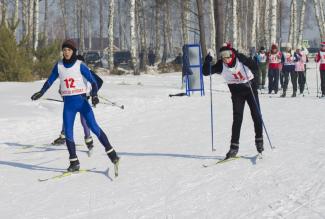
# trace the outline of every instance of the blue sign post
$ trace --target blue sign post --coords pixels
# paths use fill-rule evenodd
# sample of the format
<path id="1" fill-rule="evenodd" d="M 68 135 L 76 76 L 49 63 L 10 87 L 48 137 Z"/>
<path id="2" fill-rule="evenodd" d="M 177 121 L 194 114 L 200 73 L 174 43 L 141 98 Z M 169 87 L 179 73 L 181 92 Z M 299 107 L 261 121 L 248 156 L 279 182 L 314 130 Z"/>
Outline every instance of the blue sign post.
<path id="1" fill-rule="evenodd" d="M 187 44 L 183 46 L 183 69 L 186 81 L 186 95 L 190 96 L 190 92 L 200 91 L 201 96 L 205 95 L 204 88 L 203 76 L 202 71 L 202 61 L 201 48 L 199 44 Z"/>

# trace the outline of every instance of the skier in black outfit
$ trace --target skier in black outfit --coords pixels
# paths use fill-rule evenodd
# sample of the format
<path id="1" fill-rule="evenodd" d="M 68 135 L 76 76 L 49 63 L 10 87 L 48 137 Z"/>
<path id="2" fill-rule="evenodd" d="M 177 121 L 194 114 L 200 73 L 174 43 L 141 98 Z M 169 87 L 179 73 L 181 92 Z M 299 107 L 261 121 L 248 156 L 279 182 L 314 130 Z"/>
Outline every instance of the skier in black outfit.
<path id="1" fill-rule="evenodd" d="M 239 141 L 245 103 L 246 101 L 250 108 L 252 118 L 254 123 L 255 133 L 255 142 L 257 150 L 260 154 L 264 150 L 263 143 L 263 137 L 262 122 L 259 110 L 258 87 L 258 66 L 253 60 L 240 53 L 239 53 L 228 44 L 224 44 L 224 46 L 220 48 L 220 54 L 222 59 L 219 59 L 216 64 L 211 66 L 211 74 L 217 73 L 223 76 L 227 83 L 232 96 L 233 110 L 233 115 L 232 134 L 230 148 L 229 152 L 226 155 L 226 159 L 237 156 L 239 148 Z M 205 61 L 203 67 L 203 74 L 208 77 L 209 74 L 209 62 L 213 61 L 209 53 L 205 58 Z M 255 105 L 254 97 L 256 101 Z M 251 85 L 252 91 L 250 88 Z"/>

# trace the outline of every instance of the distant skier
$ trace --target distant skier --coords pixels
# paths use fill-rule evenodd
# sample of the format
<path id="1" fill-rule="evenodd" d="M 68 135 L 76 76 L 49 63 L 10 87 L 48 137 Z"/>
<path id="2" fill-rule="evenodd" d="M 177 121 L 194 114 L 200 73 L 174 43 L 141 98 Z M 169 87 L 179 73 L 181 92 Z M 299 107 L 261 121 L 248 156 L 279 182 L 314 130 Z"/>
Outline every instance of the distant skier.
<path id="1" fill-rule="evenodd" d="M 86 145 L 87 145 L 89 157 L 90 155 L 92 150 L 94 146 L 93 145 L 93 140 L 91 135 L 90 130 L 86 122 L 85 118 L 81 115 L 80 114 L 80 119 L 84 132 L 84 140 Z M 65 133 L 64 123 L 63 122 L 61 132 L 58 138 L 53 141 L 52 144 L 53 145 L 61 145 L 65 143 L 66 142 Z M 90 69 L 90 71 L 96 82 L 98 86 L 98 90 L 100 89 L 103 83 L 103 80 L 95 73 Z M 86 92 L 87 100 L 91 99 L 90 98 L 91 86 L 88 82 L 87 84 L 87 94 Z M 83 62 L 84 65 L 85 63 L 84 57 L 81 55 L 77 55 L 77 59 Z M 59 92 L 61 95 L 60 89 Z"/>
<path id="2" fill-rule="evenodd" d="M 257 150 L 260 154 L 264 150 L 263 143 L 263 137 L 262 122 L 258 108 L 260 107 L 259 102 L 257 89 L 258 87 L 258 78 L 254 76 L 258 74 L 258 65 L 251 59 L 233 49 L 230 44 L 223 44 L 225 45 L 219 49 L 221 58 L 219 59 L 215 65 L 211 66 L 211 73 L 221 74 L 224 78 L 230 89 L 233 108 L 233 115 L 232 134 L 231 138 L 230 149 L 226 155 L 226 159 L 233 157 L 235 157 L 239 149 L 239 142 L 241 126 L 243 118 L 244 107 L 246 101 L 249 106 L 254 124 L 255 132 L 255 142 Z M 203 74 L 208 77 L 209 74 L 209 64 L 213 59 L 209 53 L 205 58 L 205 61 L 203 67 Z M 254 97 L 256 101 L 255 105 Z M 252 91 L 250 88 L 251 85 Z"/>
<path id="3" fill-rule="evenodd" d="M 320 72 L 321 85 L 322 97 L 325 97 L 325 42 L 321 42 L 320 46 L 321 46 L 320 50 L 316 55 L 315 60 L 316 62 L 320 62 L 319 68 Z"/>
<path id="4" fill-rule="evenodd" d="M 295 69 L 294 54 L 291 49 L 291 45 L 288 43 L 287 43 L 285 51 L 282 54 L 281 62 L 283 63 L 282 73 L 284 78 L 283 85 L 283 92 L 281 96 L 282 97 L 286 97 L 286 93 L 289 81 L 289 75 L 291 76 L 291 80 L 293 85 L 294 85 L 294 80 L 296 80 L 297 76 Z M 297 87 L 293 87 L 293 92 L 292 97 L 295 97 L 296 95 Z"/>
<path id="5" fill-rule="evenodd" d="M 278 51 L 278 47 L 276 44 L 272 44 L 271 49 L 271 50 L 268 55 L 268 74 L 269 86 L 268 84 L 269 94 L 271 94 L 273 90 L 276 95 L 278 91 L 279 81 L 279 76 L 281 65 L 281 56 L 282 56 L 281 52 Z"/>
<path id="6" fill-rule="evenodd" d="M 265 89 L 266 69 L 267 70 L 266 66 L 267 64 L 267 56 L 265 52 L 265 48 L 263 46 L 259 49 L 261 50 L 256 54 L 256 59 L 258 64 L 259 70 L 259 88 L 261 89 Z"/>
<path id="7" fill-rule="evenodd" d="M 106 135 L 98 125 L 96 121 L 91 107 L 86 98 L 87 81 L 91 83 L 92 88 L 91 92 L 92 104 L 95 105 L 99 103 L 97 92 L 98 88 L 95 80 L 91 74 L 88 67 L 79 60 L 77 60 L 76 49 L 76 43 L 70 39 L 62 43 L 63 59 L 57 62 L 52 70 L 51 74 L 40 91 L 32 95 L 31 99 L 36 100 L 43 96 L 43 95 L 51 86 L 55 80 L 59 77 L 60 81 L 60 89 L 64 102 L 63 118 L 65 129 L 66 143 L 69 153 L 70 166 L 66 170 L 70 172 L 79 171 L 80 165 L 76 152 L 75 143 L 73 137 L 73 127 L 76 114 L 78 111 L 85 118 L 90 129 L 98 138 L 101 143 L 105 148 L 107 155 L 114 164 L 116 169 L 119 162 L 119 158 L 116 152 L 111 145 Z"/>
<path id="8" fill-rule="evenodd" d="M 306 81 L 305 68 L 305 64 L 307 60 L 306 55 L 302 52 L 301 51 L 301 47 L 297 47 L 296 50 L 295 54 L 294 52 L 295 62 L 295 70 L 297 74 L 298 78 L 298 82 L 300 91 L 300 95 L 303 95 L 305 85 Z M 296 83 L 295 85 L 292 85 L 297 87 Z"/>

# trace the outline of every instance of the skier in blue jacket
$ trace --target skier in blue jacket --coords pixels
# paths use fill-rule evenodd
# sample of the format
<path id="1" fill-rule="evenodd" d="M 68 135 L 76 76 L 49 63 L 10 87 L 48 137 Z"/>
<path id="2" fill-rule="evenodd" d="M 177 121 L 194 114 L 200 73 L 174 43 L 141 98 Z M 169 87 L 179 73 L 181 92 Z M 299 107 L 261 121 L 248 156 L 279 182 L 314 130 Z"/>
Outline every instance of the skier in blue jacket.
<path id="1" fill-rule="evenodd" d="M 32 95 L 31 99 L 36 100 L 43 96 L 44 93 L 50 88 L 54 81 L 58 78 L 60 79 L 60 90 L 64 100 L 63 119 L 65 130 L 66 143 L 69 153 L 69 158 L 70 164 L 67 170 L 70 172 L 79 171 L 80 165 L 76 152 L 75 143 L 73 137 L 73 129 L 76 113 L 78 112 L 85 118 L 88 125 L 91 130 L 98 138 L 101 143 L 105 148 L 105 150 L 109 158 L 114 164 L 116 168 L 119 162 L 119 158 L 116 152 L 111 145 L 106 135 L 96 122 L 92 109 L 86 98 L 87 81 L 91 84 L 92 88 L 91 93 L 92 104 L 95 105 L 99 103 L 99 100 L 97 94 L 98 88 L 96 82 L 91 73 L 88 67 L 79 60 L 77 60 L 76 49 L 76 43 L 70 39 L 62 43 L 63 59 L 57 62 L 52 70 L 51 74 L 40 91 Z"/>

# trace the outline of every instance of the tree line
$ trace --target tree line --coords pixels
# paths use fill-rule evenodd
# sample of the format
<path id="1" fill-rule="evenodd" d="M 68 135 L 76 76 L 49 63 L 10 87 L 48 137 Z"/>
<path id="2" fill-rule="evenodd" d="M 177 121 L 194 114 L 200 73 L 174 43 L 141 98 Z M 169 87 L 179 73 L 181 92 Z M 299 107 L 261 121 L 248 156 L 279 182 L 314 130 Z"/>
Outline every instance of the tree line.
<path id="1" fill-rule="evenodd" d="M 144 59 L 144 65 L 139 66 L 139 54 L 146 58 L 150 49 L 155 52 L 156 62 L 162 65 L 168 64 L 169 60 L 182 52 L 182 45 L 190 43 L 201 43 L 203 57 L 207 52 L 207 48 L 211 48 L 217 52 L 222 43 L 229 41 L 239 50 L 246 53 L 253 48 L 257 49 L 262 46 L 269 48 L 274 43 L 288 42 L 294 47 L 302 43 L 304 30 L 306 26 L 306 8 L 316 19 L 321 40 L 325 38 L 325 19 L 323 5 L 323 0 L 308 1 L 304 0 L 208 0 L 0 0 L 1 27 L 2 35 L 11 34 L 16 45 L 14 51 L 23 54 L 26 59 L 25 63 L 31 63 L 29 76 L 24 78 L 33 79 L 43 77 L 49 74 L 49 68 L 34 69 L 42 66 L 45 61 L 39 59 L 46 57 L 47 66 L 51 66 L 60 56 L 60 42 L 68 38 L 73 38 L 77 40 L 81 54 L 87 51 L 96 49 L 106 52 L 110 71 L 114 66 L 113 54 L 117 49 L 131 51 L 133 73 L 138 74 L 142 71 L 146 71 L 146 59 Z M 23 80 L 15 77 L 7 77 L 8 73 L 3 63 L 10 62 L 9 57 L 20 57 L 13 54 L 9 55 L 3 52 L 8 44 L 4 39 L 9 40 L 6 36 L 0 42 L 0 80 Z M 285 26 L 287 30 L 286 38 L 282 33 Z M 94 38 L 99 45 L 95 49 Z M 21 53 L 22 49 L 26 53 Z M 50 54 L 45 54 L 45 50 Z"/>

